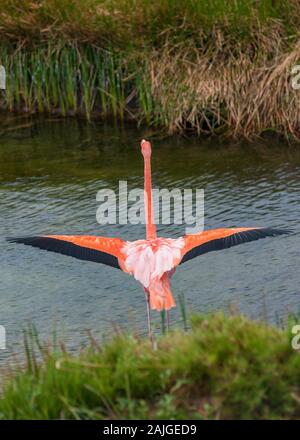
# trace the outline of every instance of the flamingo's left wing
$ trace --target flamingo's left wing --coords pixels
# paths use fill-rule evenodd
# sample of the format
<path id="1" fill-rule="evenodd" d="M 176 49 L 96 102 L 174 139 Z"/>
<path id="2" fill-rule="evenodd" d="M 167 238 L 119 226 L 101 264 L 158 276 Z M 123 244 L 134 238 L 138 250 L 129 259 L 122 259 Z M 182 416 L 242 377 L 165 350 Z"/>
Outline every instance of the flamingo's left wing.
<path id="1" fill-rule="evenodd" d="M 271 236 L 274 236 L 288 233 L 292 231 L 270 228 L 221 228 L 219 229 L 209 230 L 194 234 L 189 234 L 184 236 L 185 245 L 182 250 L 182 258 L 179 264 L 181 264 L 191 259 L 208 252 L 224 249 L 243 243 L 252 241 Z"/>
<path id="2" fill-rule="evenodd" d="M 112 238 L 97 236 L 79 236 L 57 235 L 49 235 L 45 236 L 39 236 L 15 238 L 8 238 L 8 241 L 15 243 L 21 243 L 42 249 L 74 257 L 80 259 L 105 264 L 117 268 L 122 269 L 122 261 L 124 260 L 124 256 L 121 250 L 125 243 L 124 241 L 118 238 Z"/>

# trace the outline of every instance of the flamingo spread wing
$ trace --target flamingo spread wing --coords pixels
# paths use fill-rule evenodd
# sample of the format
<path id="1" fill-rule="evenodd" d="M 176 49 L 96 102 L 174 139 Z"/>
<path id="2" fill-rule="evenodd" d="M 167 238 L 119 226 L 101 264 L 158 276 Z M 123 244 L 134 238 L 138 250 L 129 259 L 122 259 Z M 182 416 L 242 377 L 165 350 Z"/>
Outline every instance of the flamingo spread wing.
<path id="1" fill-rule="evenodd" d="M 292 231 L 269 228 L 226 228 L 210 230 L 195 234 L 190 234 L 178 239 L 172 239 L 157 237 L 156 227 L 154 221 L 151 175 L 151 145 L 148 141 L 142 140 L 141 145 L 141 151 L 144 158 L 144 177 L 146 228 L 146 240 L 139 240 L 132 242 L 126 242 L 118 238 L 113 238 L 90 236 L 50 235 L 7 239 L 11 242 L 28 245 L 74 257 L 82 260 L 86 260 L 104 264 L 120 269 L 132 275 L 143 285 L 147 301 L 147 313 L 149 337 L 152 338 L 150 315 L 150 309 L 167 310 L 167 322 L 169 322 L 168 315 L 169 309 L 175 306 L 175 301 L 172 295 L 169 279 L 178 265 L 205 253 L 228 248 L 232 246 L 266 237 L 288 233 Z"/>
<path id="2" fill-rule="evenodd" d="M 8 241 L 15 243 L 21 243 L 42 249 L 74 257 L 78 259 L 100 263 L 121 269 L 124 256 L 121 250 L 125 243 L 124 241 L 118 238 L 112 238 L 97 236 L 79 236 L 57 235 L 48 235 L 46 236 L 39 236 L 15 238 L 9 238 Z"/>
<path id="3" fill-rule="evenodd" d="M 256 240 L 270 236 L 274 236 L 288 233 L 292 231 L 270 228 L 221 228 L 219 229 L 209 230 L 194 234 L 184 235 L 185 245 L 182 250 L 182 258 L 179 264 L 181 264 L 200 255 L 213 251 L 225 249 L 239 244 Z"/>

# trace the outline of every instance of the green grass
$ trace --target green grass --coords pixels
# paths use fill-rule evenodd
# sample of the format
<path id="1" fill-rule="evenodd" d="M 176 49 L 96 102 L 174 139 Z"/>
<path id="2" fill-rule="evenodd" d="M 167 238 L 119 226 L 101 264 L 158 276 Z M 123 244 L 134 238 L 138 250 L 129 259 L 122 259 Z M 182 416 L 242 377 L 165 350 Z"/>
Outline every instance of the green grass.
<path id="1" fill-rule="evenodd" d="M 236 0 L 232 1 L 224 0 L 163 0 L 156 2 L 149 0 L 26 0 L 19 1 L 12 0 L 2 0 L 2 9 L 0 15 L 2 22 L 1 33 L 11 39 L 38 38 L 47 38 L 64 34 L 70 38 L 93 40 L 107 45 L 107 41 L 116 43 L 120 46 L 127 46 L 141 47 L 149 44 L 159 46 L 165 42 L 165 33 L 173 41 L 181 41 L 184 37 L 192 38 L 196 42 L 202 42 L 202 32 L 209 33 L 219 26 L 224 28 L 228 34 L 248 37 L 253 33 L 253 28 L 262 26 L 272 20 L 281 20 L 288 32 L 296 32 L 298 23 L 297 12 L 297 1 L 263 0 L 259 1 L 247 0 Z"/>
<path id="2" fill-rule="evenodd" d="M 86 46 L 60 44 L 56 42 L 41 45 L 32 52 L 21 50 L 11 56 L 13 50 L 2 46 L 2 63 L 6 66 L 7 76 L 7 84 L 6 101 L 8 109 L 29 112 L 33 111 L 54 113 L 64 116 L 76 114 L 84 114 L 89 120 L 94 109 L 98 108 L 103 119 L 108 115 L 123 120 L 125 108 L 124 97 L 126 85 L 127 66 L 122 64 L 119 56 L 99 49 Z"/>
<path id="3" fill-rule="evenodd" d="M 93 339 L 90 347 L 76 356 L 69 354 L 65 351 L 51 350 L 39 343 L 36 333 L 26 342 L 27 368 L 22 369 L 6 382 L 0 404 L 0 417 L 9 419 L 106 418 L 151 418 L 178 419 L 187 417 L 197 419 L 233 418 L 244 419 L 279 419 L 300 417 L 300 355 L 290 347 L 290 332 L 249 320 L 242 316 L 226 317 L 219 312 L 208 316 L 195 316 L 192 320 L 192 329 L 187 333 L 178 329 L 157 339 L 157 349 L 153 349 L 148 341 L 131 335 L 117 335 L 110 341 L 99 347 Z M 38 351 L 43 360 L 40 364 L 33 353 L 34 345 L 39 347 Z"/>
<path id="4" fill-rule="evenodd" d="M 2 0 L 0 14 L 0 61 L 7 69 L 7 95 L 2 108 L 11 111 L 49 113 L 64 116 L 78 115 L 90 119 L 122 121 L 130 120 L 172 133 L 195 133 L 199 135 L 222 135 L 254 137 L 264 131 L 276 131 L 287 137 L 300 138 L 298 109 L 300 105 L 300 95 L 290 85 L 291 68 L 300 58 L 298 31 L 300 23 L 300 6 L 297 0 L 280 1 L 276 0 L 234 0 L 163 0 L 156 2 L 145 0 Z"/>

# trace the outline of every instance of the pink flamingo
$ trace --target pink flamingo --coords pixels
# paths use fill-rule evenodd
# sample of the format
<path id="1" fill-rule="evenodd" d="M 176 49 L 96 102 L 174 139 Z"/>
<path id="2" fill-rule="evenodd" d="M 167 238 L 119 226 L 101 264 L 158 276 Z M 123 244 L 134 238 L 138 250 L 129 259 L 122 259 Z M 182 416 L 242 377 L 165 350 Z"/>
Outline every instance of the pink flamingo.
<path id="1" fill-rule="evenodd" d="M 166 310 L 167 314 L 167 322 L 169 326 L 169 310 L 176 305 L 170 286 L 170 278 L 178 265 L 207 252 L 228 248 L 232 246 L 270 236 L 280 235 L 291 231 L 268 228 L 252 227 L 234 228 L 223 228 L 205 231 L 194 234 L 189 234 L 177 239 L 157 237 L 153 208 L 151 174 L 151 145 L 148 141 L 142 140 L 141 145 L 141 151 L 144 158 L 144 195 L 146 226 L 146 238 L 131 242 L 125 241 L 119 238 L 111 238 L 99 236 L 82 236 L 52 235 L 15 238 L 8 238 L 9 242 L 21 243 L 81 259 L 104 264 L 117 268 L 133 276 L 143 287 L 146 295 L 147 307 L 148 331 L 151 340 L 152 334 L 150 315 L 150 309 L 159 311 Z"/>

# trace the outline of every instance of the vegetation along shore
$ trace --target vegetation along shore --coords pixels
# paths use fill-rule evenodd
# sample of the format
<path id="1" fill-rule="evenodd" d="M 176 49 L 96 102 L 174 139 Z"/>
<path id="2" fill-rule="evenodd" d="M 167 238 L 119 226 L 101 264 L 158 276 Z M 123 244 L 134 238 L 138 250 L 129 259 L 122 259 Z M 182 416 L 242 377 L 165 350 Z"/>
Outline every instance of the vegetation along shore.
<path id="1" fill-rule="evenodd" d="M 40 343 L 35 332 L 25 339 L 27 366 L 18 370 L 5 381 L 0 402 L 0 418 L 11 419 L 57 419 L 61 418 L 90 419 L 126 419 L 130 418 L 171 419 L 191 418 L 196 419 L 291 419 L 300 417 L 300 353 L 291 347 L 291 328 L 283 330 L 250 320 L 242 316 L 226 316 L 220 312 L 207 316 L 193 316 L 191 331 L 175 330 L 158 338 L 154 350 L 148 340 L 132 335 L 119 334 L 101 346 L 91 337 L 91 346 L 76 356 L 69 354 L 63 347 L 60 351 Z"/>
<path id="2" fill-rule="evenodd" d="M 288 137 L 300 138 L 300 92 L 291 86 L 292 69 L 300 59 L 300 42 L 298 34 L 300 22 L 300 3 L 296 0 L 229 1 L 221 0 L 163 0 L 156 2 L 145 0 L 20 0 L 2 0 L 0 15 L 0 62 L 7 70 L 7 91 L 0 108 L 11 111 L 48 113 L 58 115 L 80 115 L 89 119 L 125 121 L 130 120 L 172 133 L 195 133 L 199 135 L 216 134 L 251 138 L 265 131 L 274 131 Z"/>

